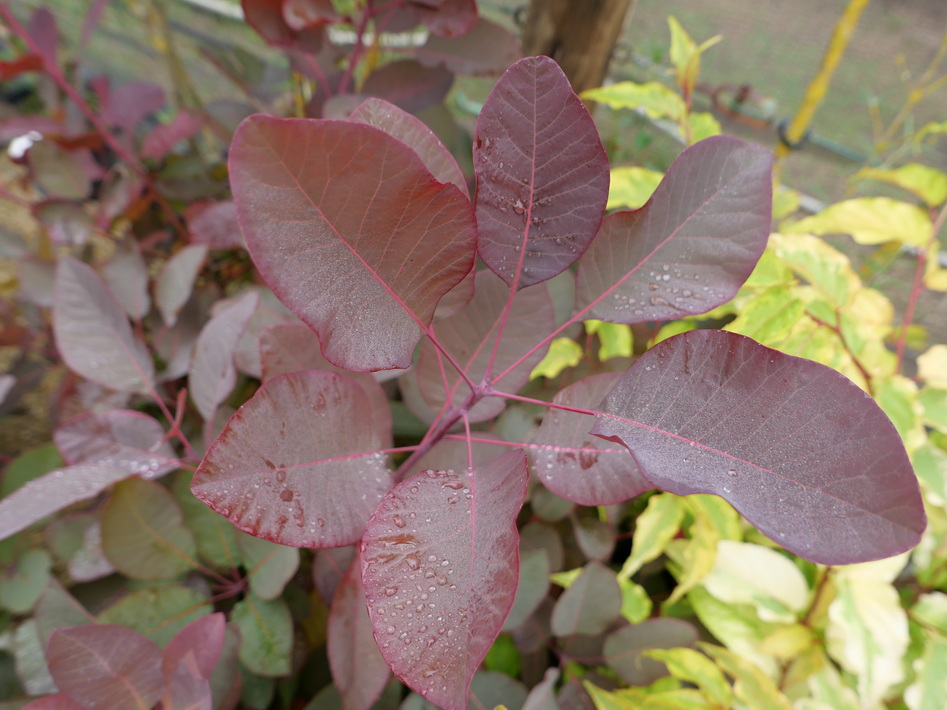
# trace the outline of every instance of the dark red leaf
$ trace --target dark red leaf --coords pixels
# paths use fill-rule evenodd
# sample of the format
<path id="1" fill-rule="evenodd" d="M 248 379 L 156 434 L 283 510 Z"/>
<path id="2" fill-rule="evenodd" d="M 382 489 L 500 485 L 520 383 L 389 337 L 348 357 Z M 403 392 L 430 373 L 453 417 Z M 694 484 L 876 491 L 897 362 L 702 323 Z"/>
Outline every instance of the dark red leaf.
<path id="1" fill-rule="evenodd" d="M 594 506 L 620 503 L 654 487 L 640 473 L 635 462 L 620 445 L 594 438 L 588 432 L 594 422 L 593 416 L 550 408 L 531 441 L 543 448 L 530 447 L 528 451 L 535 472 L 541 482 L 556 495 L 582 505 Z M 599 404 L 617 379 L 618 373 L 604 373 L 583 379 L 561 390 L 553 399 L 554 404 L 584 409 L 592 408 Z"/>
<path id="2" fill-rule="evenodd" d="M 9 61 L 4 61 L 0 62 L 0 80 L 9 80 L 17 76 L 22 73 L 29 72 L 38 71 L 42 69 L 44 65 L 43 59 L 40 55 L 28 54 Z"/>
<path id="3" fill-rule="evenodd" d="M 473 159 L 477 177 L 476 214 L 480 238 L 478 252 L 490 269 L 510 285 L 520 289 L 552 278 L 576 261 L 596 235 L 604 215 L 609 183 L 609 163 L 593 120 L 557 64 L 547 57 L 531 57 L 518 61 L 501 77 L 485 102 L 475 127 Z"/>
<path id="4" fill-rule="evenodd" d="M 117 245 L 114 255 L 101 271 L 106 284 L 131 318 L 141 320 L 150 311 L 151 302 L 148 290 L 149 282 L 148 268 L 136 240 L 129 238 Z"/>
<path id="5" fill-rule="evenodd" d="M 198 133 L 204 124 L 204 119 L 200 115 L 181 110 L 170 122 L 159 125 L 146 136 L 142 144 L 141 157 L 148 159 L 160 160 L 165 157 L 174 147 L 177 143 L 192 137 Z"/>
<path id="6" fill-rule="evenodd" d="M 554 326 L 553 308 L 547 289 L 543 286 L 518 292 L 513 300 L 501 341 L 494 356 L 493 348 L 500 320 L 510 296 L 510 288 L 488 270 L 480 270 L 476 276 L 474 297 L 467 306 L 456 314 L 436 322 L 434 332 L 439 342 L 465 370 L 469 378 L 475 382 L 481 381 L 492 361 L 494 373 L 501 372 L 524 356 L 529 354 L 517 367 L 503 378 L 501 385 L 505 391 L 514 392 L 527 382 L 531 371 L 544 355 L 546 347 L 529 352 Z M 430 407 L 438 408 L 447 400 L 440 366 L 445 368 L 447 383 L 454 389 L 449 398 L 459 406 L 469 393 L 469 388 L 459 377 L 457 370 L 440 356 L 429 339 L 422 343 L 417 369 L 417 373 L 421 394 Z M 505 400 L 489 396 L 477 403 L 469 412 L 470 422 L 484 421 L 497 415 L 505 407 Z"/>
<path id="7" fill-rule="evenodd" d="M 433 33 L 448 37 L 456 37 L 464 35 L 474 27 L 478 18 L 478 14 L 476 0 L 445 0 L 433 3 L 428 0 L 409 0 L 408 7 L 427 28 Z"/>
<path id="8" fill-rule="evenodd" d="M 453 83 L 453 73 L 442 67 L 427 67 L 414 60 L 403 60 L 388 64 L 376 70 L 367 78 L 362 87 L 362 94 L 379 97 L 410 113 L 417 113 L 425 109 L 442 103 Z"/>
<path id="9" fill-rule="evenodd" d="M 621 590 L 613 572 L 599 561 L 592 561 L 587 564 L 580 575 L 556 602 L 552 617 L 552 631 L 556 636 L 565 637 L 578 634 L 593 635 L 602 633 L 620 614 L 622 599 Z"/>
<path id="10" fill-rule="evenodd" d="M 130 710 L 150 710 L 163 694 L 163 678 L 161 672 L 161 653 L 156 645 L 131 629 L 119 625 L 98 624 L 56 630 L 50 638 L 46 654 L 49 670 L 58 688 L 86 707 L 119 708 Z"/>
<path id="11" fill-rule="evenodd" d="M 333 548 L 329 548 L 317 551 L 312 567 L 314 584 L 320 595 L 327 605 L 331 606 L 338 586 L 352 564 L 358 551 L 356 545 Z"/>
<path id="12" fill-rule="evenodd" d="M 22 710 L 85 710 L 84 706 L 76 702 L 67 694 L 61 693 L 34 700 L 23 707 Z"/>
<path id="13" fill-rule="evenodd" d="M 55 17 L 48 7 L 40 7 L 33 12 L 27 29 L 28 33 L 37 46 L 44 61 L 49 68 L 57 67 L 57 50 L 59 42 L 59 35 Z"/>
<path id="14" fill-rule="evenodd" d="M 592 433 L 624 444 L 633 453 L 643 475 L 657 487 L 677 494 L 710 493 L 723 497 L 761 531 L 788 550 L 814 562 L 835 565 L 862 562 L 892 556 L 916 546 L 927 523 L 917 482 L 898 432 L 877 404 L 863 391 L 839 373 L 823 365 L 767 348 L 746 337 L 723 331 L 701 330 L 685 333 L 659 343 L 635 362 L 601 404 Z"/>
<path id="15" fill-rule="evenodd" d="M 193 661 L 187 661 L 187 667 L 201 678 L 209 680 L 223 648 L 226 621 L 222 613 L 216 613 L 199 618 L 192 622 L 178 633 L 165 648 L 162 657 L 162 668 L 166 677 L 190 655 Z"/>
<path id="16" fill-rule="evenodd" d="M 343 121 L 284 120 L 256 115 L 246 120 L 237 132 L 231 151 L 231 180 L 240 223 L 255 262 L 275 294 L 319 335 L 325 357 L 341 367 L 361 371 L 408 367 L 422 328 L 429 325 L 438 300 L 472 269 L 476 236 L 470 204 L 455 186 L 437 182 L 414 152 L 401 142 L 371 126 Z M 336 298 L 341 288 L 347 298 Z"/>
<path id="17" fill-rule="evenodd" d="M 335 9 L 331 0 L 283 0 L 282 11 L 283 20 L 292 30 L 300 30 L 313 25 L 318 26 L 335 23 L 341 19 Z"/>
<path id="18" fill-rule="evenodd" d="M 366 521 L 392 484 L 384 455 L 377 452 L 381 438 L 364 425 L 370 402 L 361 387 L 346 376 L 317 370 L 283 374 L 264 383 L 254 396 L 237 411 L 207 453 L 194 476 L 191 487 L 195 495 L 247 533 L 293 547 L 320 548 L 351 544 L 360 538 Z"/>
<path id="19" fill-rule="evenodd" d="M 426 66 L 435 66 L 440 65 L 457 74 L 478 76 L 483 75 L 496 76 L 501 74 L 511 65 L 523 56 L 522 48 L 516 35 L 497 24 L 481 17 L 471 30 L 461 37 L 445 37 L 434 34 L 430 35 L 425 45 L 412 52 L 418 61 Z"/>
<path id="20" fill-rule="evenodd" d="M 366 527 L 362 543 L 362 574 L 374 635 L 386 661 L 399 678 L 431 702 L 448 710 L 465 710 L 472 677 L 497 636 L 512 605 L 517 584 L 518 548 L 515 520 L 524 500 L 528 476 L 525 454 L 515 450 L 467 473 L 430 470 L 400 483 L 383 499 Z"/>
<path id="21" fill-rule="evenodd" d="M 608 635 L 605 640 L 603 651 L 606 664 L 627 683 L 641 687 L 649 685 L 658 679 L 669 675 L 665 663 L 641 656 L 646 650 L 692 647 L 697 640 L 697 631 L 689 622 L 673 618 L 653 618 L 636 625 L 624 627 Z"/>
<path id="22" fill-rule="evenodd" d="M 576 291 L 577 309 L 590 308 L 586 316 L 622 324 L 671 319 L 706 312 L 731 299 L 750 274 L 766 246 L 771 224 L 772 184 L 772 157 L 768 149 L 730 137 L 714 136 L 688 148 L 675 161 L 648 202 L 640 210 L 616 212 L 605 219 L 598 236 L 579 263 Z"/>
<path id="23" fill-rule="evenodd" d="M 349 569 L 335 593 L 328 620 L 328 657 L 334 682 L 343 700 L 343 706 L 348 710 L 367 710 L 377 701 L 388 682 L 390 673 L 373 635 L 361 578 L 361 566 L 357 558 Z"/>
<path id="24" fill-rule="evenodd" d="M 348 120 L 369 124 L 385 132 L 406 144 L 415 151 L 435 178 L 441 182 L 449 182 L 455 185 L 469 198 L 469 193 L 464 176 L 455 159 L 430 128 L 418 119 L 389 102 L 379 98 L 368 98 L 349 115 Z"/>
<path id="25" fill-rule="evenodd" d="M 125 136 L 134 136 L 137 125 L 147 116 L 161 109 L 165 102 L 164 92 L 160 86 L 149 82 L 135 81 L 120 86 L 110 91 L 107 103 L 101 113 L 101 117 L 106 123 L 120 128 Z"/>
<path id="26" fill-rule="evenodd" d="M 274 325 L 264 330 L 260 338 L 260 357 L 262 369 L 262 379 L 266 381 L 277 375 L 304 370 L 320 370 L 344 374 L 359 384 L 370 400 L 370 413 L 373 429 L 381 439 L 383 447 L 390 445 L 392 434 L 392 417 L 387 395 L 371 374 L 346 372 L 327 361 L 322 355 L 318 338 L 309 327 L 302 323 Z"/>

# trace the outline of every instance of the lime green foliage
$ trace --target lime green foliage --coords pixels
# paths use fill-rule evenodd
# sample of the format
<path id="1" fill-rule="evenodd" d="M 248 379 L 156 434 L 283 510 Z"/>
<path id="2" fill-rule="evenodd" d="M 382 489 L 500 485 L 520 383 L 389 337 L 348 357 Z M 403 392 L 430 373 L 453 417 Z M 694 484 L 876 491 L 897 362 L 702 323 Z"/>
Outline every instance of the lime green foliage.
<path id="1" fill-rule="evenodd" d="M 584 354 L 580 345 L 570 338 L 558 338 L 553 340 L 545 357 L 533 370 L 530 375 L 531 380 L 540 377 L 546 377 L 552 379 L 557 377 L 565 370 L 580 363 Z"/>

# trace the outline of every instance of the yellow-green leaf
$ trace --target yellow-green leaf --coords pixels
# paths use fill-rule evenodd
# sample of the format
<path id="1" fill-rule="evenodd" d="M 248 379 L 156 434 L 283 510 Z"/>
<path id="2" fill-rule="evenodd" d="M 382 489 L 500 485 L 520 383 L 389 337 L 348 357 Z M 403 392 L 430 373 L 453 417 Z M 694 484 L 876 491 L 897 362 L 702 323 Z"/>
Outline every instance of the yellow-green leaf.
<path id="1" fill-rule="evenodd" d="M 790 661 L 802 653 L 816 642 L 812 629 L 802 624 L 793 624 L 778 629 L 764 639 L 760 646 L 760 650 L 785 662 Z"/>
<path id="2" fill-rule="evenodd" d="M 829 245 L 823 240 L 808 234 L 785 234 L 773 233 L 770 238 L 770 244 L 774 254 L 803 279 L 821 291 L 836 306 L 843 307 L 849 304 L 857 290 L 861 289 L 861 281 L 855 272 L 848 257 Z"/>
<path id="3" fill-rule="evenodd" d="M 947 705 L 947 674 L 943 673 L 947 665 L 947 638 L 929 633 L 926 638 L 923 657 L 918 662 L 918 671 L 916 681 L 904 691 L 905 702 L 910 710 L 943 710 Z"/>
<path id="4" fill-rule="evenodd" d="M 857 243 L 869 245 L 893 241 L 919 247 L 924 246 L 931 237 L 932 223 L 926 211 L 915 205 L 885 197 L 851 199 L 834 204 L 816 215 L 804 219 L 791 226 L 791 232 L 807 232 L 818 235 L 831 234 L 850 234 Z"/>
<path id="5" fill-rule="evenodd" d="M 674 16 L 668 16 L 668 22 L 671 36 L 670 57 L 672 63 L 675 67 L 678 85 L 685 91 L 689 93 L 693 91 L 699 74 L 700 66 L 700 55 L 707 49 L 721 40 L 723 36 L 717 35 L 698 46 L 683 28 Z"/>
<path id="6" fill-rule="evenodd" d="M 775 221 L 791 215 L 799 209 L 800 201 L 800 197 L 798 191 L 780 185 L 773 193 L 773 217 Z"/>
<path id="7" fill-rule="evenodd" d="M 644 205 L 648 200 L 663 178 L 663 173 L 641 167 L 633 166 L 615 168 L 611 170 L 609 193 L 606 208 L 611 209 L 619 208 L 636 209 Z"/>
<path id="8" fill-rule="evenodd" d="M 698 327 L 696 319 L 690 318 L 682 318 L 665 324 L 659 331 L 650 344 L 652 347 L 657 344 L 675 335 L 693 330 Z"/>
<path id="9" fill-rule="evenodd" d="M 558 338 L 553 340 L 545 357 L 533 370 L 530 375 L 530 380 L 543 376 L 551 379 L 557 377 L 566 369 L 578 365 L 584 354 L 580 345 L 570 338 Z"/>
<path id="10" fill-rule="evenodd" d="M 939 389 L 927 386 L 922 389 L 918 397 L 923 413 L 923 417 L 924 423 L 940 432 L 947 434 L 947 389 Z"/>
<path id="11" fill-rule="evenodd" d="M 690 131 L 691 144 L 712 136 L 718 135 L 722 132 L 722 128 L 718 121 L 711 113 L 705 112 L 696 112 L 689 115 L 688 120 Z"/>
<path id="12" fill-rule="evenodd" d="M 581 99 L 595 101 L 616 109 L 643 110 L 651 119 L 664 118 L 680 121 L 685 114 L 685 105 L 683 99 L 673 90 L 658 82 L 649 82 L 642 84 L 626 81 L 600 88 L 587 90 L 581 93 Z"/>
<path id="13" fill-rule="evenodd" d="M 876 379 L 874 393 L 875 399 L 891 420 L 901 436 L 909 453 L 925 443 L 927 438 L 923 426 L 924 408 L 918 398 L 918 388 L 915 382 L 901 375 L 892 375 L 883 379 Z"/>
<path id="14" fill-rule="evenodd" d="M 792 710 L 792 704 L 767 675 L 757 666 L 726 649 L 706 643 L 699 643 L 700 648 L 718 663 L 723 671 L 734 679 L 734 694 L 750 708 L 765 708 L 769 710 Z"/>
<path id="15" fill-rule="evenodd" d="M 898 186 L 918 196 L 929 206 L 935 207 L 947 200 L 947 174 L 943 171 L 918 163 L 909 163 L 896 169 L 863 168 L 854 175 L 853 179 L 868 179 L 875 180 Z"/>
<path id="16" fill-rule="evenodd" d="M 799 321 L 806 309 L 805 303 L 797 298 L 793 289 L 782 287 L 778 287 L 765 291 L 746 302 L 740 310 L 737 318 L 726 325 L 724 329 L 753 338 L 762 344 L 771 347 L 777 347 Z"/>
<path id="17" fill-rule="evenodd" d="M 644 655 L 663 662 L 667 665 L 669 672 L 677 679 L 695 684 L 713 702 L 728 709 L 732 704 L 732 694 L 730 686 L 720 669 L 706 656 L 692 649 L 686 648 L 656 649 L 644 652 Z"/>
<path id="18" fill-rule="evenodd" d="M 598 335 L 600 343 L 598 357 L 601 362 L 617 357 L 630 357 L 633 352 L 633 336 L 630 326 L 626 325 L 595 320 L 584 321 L 586 333 Z"/>
<path id="19" fill-rule="evenodd" d="M 641 586 L 627 579 L 619 578 L 619 584 L 622 594 L 621 615 L 632 624 L 639 623 L 650 617 L 653 606 L 651 599 L 646 590 Z"/>
<path id="20" fill-rule="evenodd" d="M 924 276 L 924 285 L 929 289 L 937 291 L 947 291 L 947 269 L 940 266 L 938 259 L 932 255 L 927 259 Z"/>
<path id="21" fill-rule="evenodd" d="M 678 584 L 664 605 L 673 605 L 710 573 L 716 562 L 719 534 L 712 519 L 702 511 L 697 509 L 694 522 L 689 531 L 690 540 L 685 541 L 674 541 L 668 545 L 667 552 L 675 564 L 670 570 L 677 576 Z"/>
<path id="22" fill-rule="evenodd" d="M 582 567 L 569 570 L 550 574 L 550 580 L 554 583 L 563 588 L 568 589 L 582 573 L 583 569 Z"/>
<path id="23" fill-rule="evenodd" d="M 918 377 L 932 387 L 947 390 L 947 345 L 938 344 L 933 346 L 917 358 L 918 372 Z"/>
<path id="24" fill-rule="evenodd" d="M 684 506 L 680 497 L 667 493 L 658 493 L 651 497 L 644 512 L 637 519 L 632 544 L 632 550 L 618 575 L 619 579 L 628 579 L 645 564 L 663 553 L 669 541 L 677 534 L 684 516 Z"/>

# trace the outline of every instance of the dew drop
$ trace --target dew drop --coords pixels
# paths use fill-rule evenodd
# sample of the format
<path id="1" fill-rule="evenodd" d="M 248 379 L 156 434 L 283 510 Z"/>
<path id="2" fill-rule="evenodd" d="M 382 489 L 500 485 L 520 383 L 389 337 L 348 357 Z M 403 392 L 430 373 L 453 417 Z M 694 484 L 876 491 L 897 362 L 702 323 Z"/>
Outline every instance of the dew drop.
<path id="1" fill-rule="evenodd" d="M 420 561 L 416 554 L 412 554 L 406 555 L 405 562 L 410 569 L 415 570 L 419 569 L 420 565 Z"/>
<path id="2" fill-rule="evenodd" d="M 728 476 L 732 477 L 736 477 L 738 475 L 737 474 L 736 470 L 731 468 L 727 471 Z"/>
<path id="3" fill-rule="evenodd" d="M 396 630 L 394 626 L 389 625 L 386 629 L 386 631 L 389 635 L 393 635 L 394 634 Z"/>
<path id="4" fill-rule="evenodd" d="M 439 575 L 436 577 L 436 581 L 438 585 L 443 586 L 447 584 L 447 579 L 444 575 Z"/>
<path id="5" fill-rule="evenodd" d="M 399 587 L 395 586 L 389 586 L 391 587 L 386 587 L 384 591 L 386 596 L 390 597 L 394 596 L 397 592 Z"/>
<path id="6" fill-rule="evenodd" d="M 317 519 L 317 525 L 321 528 L 325 527 L 325 521 L 323 518 L 319 517 Z"/>
<path id="7" fill-rule="evenodd" d="M 513 205 L 513 209 L 516 214 L 523 214 L 525 210 L 524 204 L 521 199 L 517 198 L 517 199 Z"/>
<path id="8" fill-rule="evenodd" d="M 406 523 L 404 519 L 399 515 L 395 515 L 393 519 L 394 524 L 398 527 L 401 528 L 405 527 Z"/>
<path id="9" fill-rule="evenodd" d="M 435 578 L 436 574 L 434 570 L 430 568 L 429 568 L 425 570 L 424 575 L 425 578 L 431 579 Z"/>
<path id="10" fill-rule="evenodd" d="M 452 480 L 446 482 L 442 484 L 444 487 L 449 488 L 453 490 L 457 490 L 462 489 L 464 485 L 462 481 L 456 480 Z"/>
<path id="11" fill-rule="evenodd" d="M 286 474 L 285 470 L 280 470 L 276 472 L 276 480 L 281 483 L 285 481 L 286 479 Z"/>

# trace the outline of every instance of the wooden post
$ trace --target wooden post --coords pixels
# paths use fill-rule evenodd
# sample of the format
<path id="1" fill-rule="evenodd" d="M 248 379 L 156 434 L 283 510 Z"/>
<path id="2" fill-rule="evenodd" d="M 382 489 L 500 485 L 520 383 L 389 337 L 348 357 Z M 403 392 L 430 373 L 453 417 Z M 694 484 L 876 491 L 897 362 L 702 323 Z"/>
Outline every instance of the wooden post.
<path id="1" fill-rule="evenodd" d="M 570 80 L 576 93 L 601 86 L 605 78 L 613 50 L 623 28 L 625 18 L 634 0 L 530 0 L 522 41 L 526 55 L 546 55 L 556 60 Z"/>

